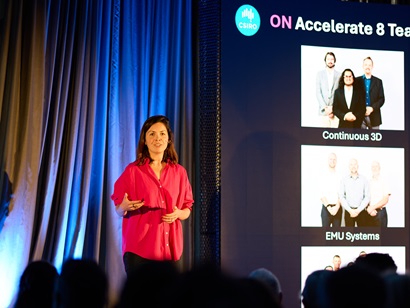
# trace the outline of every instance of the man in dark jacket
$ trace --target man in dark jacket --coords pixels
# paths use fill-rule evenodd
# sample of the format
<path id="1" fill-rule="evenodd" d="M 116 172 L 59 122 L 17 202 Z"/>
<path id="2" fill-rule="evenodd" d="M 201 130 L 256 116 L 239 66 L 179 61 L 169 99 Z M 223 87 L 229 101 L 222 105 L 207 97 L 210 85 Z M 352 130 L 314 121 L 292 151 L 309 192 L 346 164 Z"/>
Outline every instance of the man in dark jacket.
<path id="1" fill-rule="evenodd" d="M 361 81 L 363 88 L 365 92 L 366 102 L 366 112 L 364 120 L 362 124 L 362 129 L 380 129 L 380 125 L 382 124 L 381 109 L 385 101 L 384 91 L 383 86 L 382 80 L 377 77 L 372 75 L 373 65 L 373 61 L 370 57 L 366 57 L 363 61 L 363 67 L 364 73 L 362 78 L 358 78 L 358 81 Z"/>

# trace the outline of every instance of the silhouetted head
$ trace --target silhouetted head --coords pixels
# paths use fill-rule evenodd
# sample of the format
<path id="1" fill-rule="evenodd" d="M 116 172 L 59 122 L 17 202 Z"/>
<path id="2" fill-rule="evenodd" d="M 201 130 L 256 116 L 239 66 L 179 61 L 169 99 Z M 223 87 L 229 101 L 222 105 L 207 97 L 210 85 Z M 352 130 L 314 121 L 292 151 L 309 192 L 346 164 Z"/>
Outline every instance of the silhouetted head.
<path id="1" fill-rule="evenodd" d="M 359 266 L 355 264 L 350 266 L 344 267 L 339 270 L 334 272 L 329 276 L 323 289 L 324 293 L 325 305 L 324 307 L 341 308 L 360 308 L 364 307 L 383 308 L 386 300 L 386 292 L 383 278 L 377 272 L 366 267 Z"/>
<path id="2" fill-rule="evenodd" d="M 46 261 L 41 260 L 39 261 L 34 261 L 28 264 L 20 278 L 19 288 L 15 308 L 32 307 L 52 307 L 54 287 L 55 282 L 58 276 L 58 273 L 54 265 Z"/>
<path id="3" fill-rule="evenodd" d="M 262 283 L 266 284 L 271 291 L 273 296 L 278 303 L 281 303 L 283 294 L 282 293 L 281 285 L 279 280 L 272 272 L 265 268 L 258 268 L 253 271 L 249 274 L 249 278 L 252 278 L 262 282 Z"/>
<path id="4" fill-rule="evenodd" d="M 355 265 L 361 266 L 368 267 L 382 275 L 393 273 L 397 273 L 397 266 L 394 261 L 392 257 L 388 254 L 382 253 L 367 253 L 369 254 L 361 255 L 355 259 Z"/>
<path id="5" fill-rule="evenodd" d="M 327 281 L 332 274 L 333 276 L 335 272 L 323 269 L 324 270 L 317 270 L 308 275 L 305 281 L 305 284 L 301 294 L 302 298 L 302 302 L 305 308 L 314 308 L 325 307 L 323 302 L 324 298 L 324 286 L 326 285 Z"/>
<path id="6" fill-rule="evenodd" d="M 104 308 L 108 299 L 108 280 L 105 272 L 96 261 L 89 259 L 69 259 L 64 262 L 57 284 L 55 295 L 55 307 L 64 308 L 70 307 L 71 308 Z"/>

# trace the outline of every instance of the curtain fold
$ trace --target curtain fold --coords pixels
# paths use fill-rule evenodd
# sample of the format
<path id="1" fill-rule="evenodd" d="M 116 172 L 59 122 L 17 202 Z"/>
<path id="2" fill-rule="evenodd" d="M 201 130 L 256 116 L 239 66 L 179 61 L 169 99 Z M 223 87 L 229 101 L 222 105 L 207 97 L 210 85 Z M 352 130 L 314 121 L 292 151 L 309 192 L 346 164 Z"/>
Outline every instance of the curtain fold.
<path id="1" fill-rule="evenodd" d="M 121 253 L 121 218 L 116 215 L 110 197 L 115 181 L 126 165 L 134 160 L 140 127 L 147 117 L 154 114 L 166 114 L 170 119 L 175 133 L 177 150 L 180 154 L 180 162 L 187 168 L 189 176 L 193 181 L 193 126 L 191 1 L 145 0 L 137 1 L 104 0 L 98 1 L 64 0 L 14 0 L 5 2 L 4 14 L 0 14 L 0 143 L 1 181 L 8 176 L 12 184 L 12 193 L 8 216 L 4 216 L 4 224 L 0 231 L 0 288 L 2 292 L 0 307 L 6 307 L 14 300 L 20 276 L 29 260 L 46 259 L 60 268 L 66 258 L 95 258 L 107 271 L 110 281 L 110 301 L 115 302 L 125 277 Z M 185 265 L 189 266 L 191 255 L 191 227 L 189 221 L 185 227 L 186 234 Z"/>

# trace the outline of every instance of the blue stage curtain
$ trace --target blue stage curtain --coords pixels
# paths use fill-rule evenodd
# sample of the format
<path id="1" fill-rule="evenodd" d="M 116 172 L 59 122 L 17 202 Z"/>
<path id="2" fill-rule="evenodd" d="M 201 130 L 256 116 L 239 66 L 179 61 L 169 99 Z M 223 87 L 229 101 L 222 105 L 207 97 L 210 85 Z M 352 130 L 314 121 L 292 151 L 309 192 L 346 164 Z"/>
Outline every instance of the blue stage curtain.
<path id="1" fill-rule="evenodd" d="M 6 307 L 12 302 L 17 290 L 19 278 L 29 261 L 42 259 L 50 261 L 59 269 L 68 257 L 96 259 L 106 270 L 110 280 L 110 302 L 115 301 L 125 276 L 122 264 L 121 247 L 121 218 L 116 215 L 110 198 L 114 182 L 126 165 L 134 160 L 140 127 L 148 116 L 156 114 L 168 115 L 172 123 L 181 164 L 187 168 L 189 176 L 193 179 L 193 117 L 192 4 L 190 0 L 94 0 L 20 0 L 6 1 L 0 0 L 0 162 L 1 180 L 10 179 L 12 191 L 8 214 L 0 231 L 0 307 Z M 187 239 L 183 264 L 189 264 L 191 248 Z M 187 222 L 185 229 L 189 238 L 192 222 Z"/>

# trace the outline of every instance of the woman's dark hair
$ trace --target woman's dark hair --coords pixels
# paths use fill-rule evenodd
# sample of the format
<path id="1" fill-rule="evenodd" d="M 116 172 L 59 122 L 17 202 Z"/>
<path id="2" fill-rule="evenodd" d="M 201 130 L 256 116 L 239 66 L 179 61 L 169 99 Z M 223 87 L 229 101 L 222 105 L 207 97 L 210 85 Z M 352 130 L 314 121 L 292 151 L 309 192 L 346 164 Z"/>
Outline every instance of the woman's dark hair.
<path id="1" fill-rule="evenodd" d="M 346 68 L 341 74 L 339 79 L 339 83 L 338 87 L 341 88 L 345 85 L 344 80 L 344 76 L 345 72 L 351 72 L 353 80 L 353 85 L 354 85 L 356 78 L 355 80 L 355 76 L 352 70 L 348 68 Z"/>
<path id="2" fill-rule="evenodd" d="M 137 164 L 140 165 L 144 164 L 147 158 L 151 163 L 152 159 L 149 153 L 148 148 L 145 143 L 146 141 L 145 137 L 147 132 L 151 127 L 153 125 L 157 123 L 161 123 L 165 125 L 168 135 L 169 141 L 168 139 L 168 144 L 166 149 L 162 160 L 163 162 L 178 163 L 178 155 L 175 149 L 174 144 L 174 137 L 173 133 L 171 129 L 169 120 L 166 116 L 160 115 L 156 115 L 148 118 L 144 123 L 141 129 L 139 140 L 137 148 Z"/>

